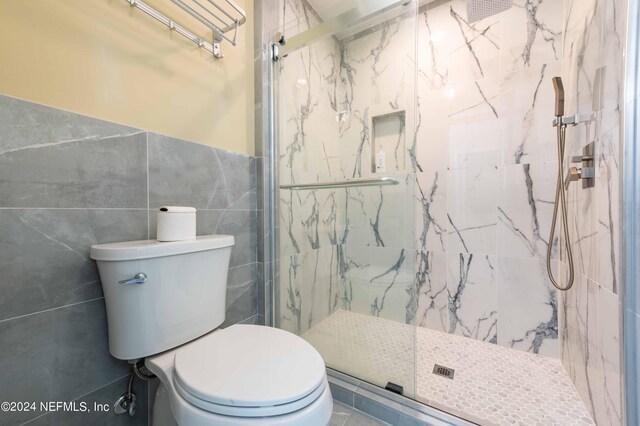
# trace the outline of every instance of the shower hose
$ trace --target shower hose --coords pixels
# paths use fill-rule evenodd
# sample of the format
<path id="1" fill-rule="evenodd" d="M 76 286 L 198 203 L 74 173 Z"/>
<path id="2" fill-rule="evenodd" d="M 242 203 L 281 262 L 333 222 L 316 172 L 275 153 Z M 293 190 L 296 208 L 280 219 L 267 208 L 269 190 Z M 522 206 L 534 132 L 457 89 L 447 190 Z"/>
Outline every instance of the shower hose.
<path id="1" fill-rule="evenodd" d="M 558 169 L 556 190 L 553 215 L 550 232 L 550 235 L 547 247 L 546 262 L 548 276 L 552 284 L 560 291 L 566 291 L 570 289 L 574 282 L 574 266 L 571 245 L 569 238 L 569 233 L 567 213 L 566 191 L 563 185 L 564 168 L 563 164 L 565 144 L 566 124 L 561 123 L 562 116 L 558 116 L 557 135 L 558 157 Z M 551 257 L 556 226 L 558 215 L 558 209 L 560 209 L 562 220 L 562 225 L 568 262 L 569 274 L 568 281 L 565 286 L 560 285 L 553 275 L 551 264 Z"/>

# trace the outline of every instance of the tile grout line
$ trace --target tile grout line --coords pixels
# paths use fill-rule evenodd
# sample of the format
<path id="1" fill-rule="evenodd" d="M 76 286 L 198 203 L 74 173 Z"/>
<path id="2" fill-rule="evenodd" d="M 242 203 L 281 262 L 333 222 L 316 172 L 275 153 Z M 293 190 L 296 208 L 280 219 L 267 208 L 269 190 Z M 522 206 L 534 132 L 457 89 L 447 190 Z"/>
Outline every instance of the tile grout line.
<path id="1" fill-rule="evenodd" d="M 0 324 L 9 321 L 20 319 L 31 316 L 53 311 L 74 306 L 86 303 L 104 299 L 104 295 L 100 297 L 69 304 L 55 307 L 25 314 L 0 320 Z M 249 262 L 241 265 L 230 266 L 230 270 L 231 269 L 249 266 L 258 264 L 260 262 Z"/>
<path id="2" fill-rule="evenodd" d="M 49 312 L 78 305 L 82 304 L 96 301 L 105 299 L 103 296 L 96 298 L 87 300 L 56 307 L 51 308 L 39 311 L 21 315 L 13 317 L 0 320 L 0 324 L 6 322 L 15 320 L 20 319 L 31 316 Z"/>
<path id="3" fill-rule="evenodd" d="M 0 97 L 8 98 L 20 102 L 27 103 L 51 110 L 59 111 L 70 114 L 98 121 L 98 122 L 112 125 L 135 131 L 133 134 L 139 134 L 144 132 L 153 134 L 182 142 L 210 148 L 216 150 L 227 152 L 227 153 L 241 157 L 250 158 L 256 156 L 251 154 L 235 151 L 228 148 L 215 146 L 207 143 L 195 141 L 187 140 L 177 136 L 173 136 L 153 131 L 153 130 L 131 125 L 101 117 L 75 111 L 58 106 L 56 106 L 3 93 Z M 111 135 L 106 137 L 128 136 L 126 135 Z"/>

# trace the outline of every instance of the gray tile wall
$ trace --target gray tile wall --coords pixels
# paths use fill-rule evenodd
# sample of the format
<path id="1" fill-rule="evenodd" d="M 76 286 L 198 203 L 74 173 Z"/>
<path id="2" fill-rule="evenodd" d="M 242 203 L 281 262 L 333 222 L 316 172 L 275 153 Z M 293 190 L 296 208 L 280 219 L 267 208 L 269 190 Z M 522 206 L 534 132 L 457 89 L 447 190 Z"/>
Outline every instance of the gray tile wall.
<path id="1" fill-rule="evenodd" d="M 189 205 L 198 208 L 198 234 L 230 234 L 236 236 L 229 274 L 226 326 L 237 322 L 263 323 L 258 311 L 262 288 L 260 283 L 262 266 L 258 263 L 257 242 L 256 160 L 252 157 L 180 140 L 0 95 L 0 295 L 0 401 L 94 401 L 111 404 L 126 389 L 127 364 L 111 357 L 108 352 L 106 318 L 98 272 L 95 264 L 88 256 L 92 244 L 151 238 L 155 237 L 155 208 L 166 204 Z M 60 424 L 148 424 L 147 384 L 138 382 L 135 386 L 140 406 L 135 418 L 105 414 L 84 414 L 29 412 L 0 412 L 0 425 L 19 425 L 29 421 L 39 425 Z"/>

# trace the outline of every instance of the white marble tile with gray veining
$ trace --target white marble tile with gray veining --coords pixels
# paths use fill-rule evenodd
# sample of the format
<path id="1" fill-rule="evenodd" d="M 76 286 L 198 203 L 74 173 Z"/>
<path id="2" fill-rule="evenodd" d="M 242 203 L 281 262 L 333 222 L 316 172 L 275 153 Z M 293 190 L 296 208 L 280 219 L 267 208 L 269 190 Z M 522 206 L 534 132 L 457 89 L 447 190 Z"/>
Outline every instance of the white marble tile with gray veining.
<path id="1" fill-rule="evenodd" d="M 535 163 L 521 165 L 505 166 L 500 169 L 500 195 L 498 205 L 498 224 L 499 254 L 503 256 L 516 257 L 535 257 L 542 258 L 546 256 L 548 247 L 549 233 L 553 212 L 557 173 L 556 164 L 552 163 Z M 557 258 L 557 234 L 552 249 L 552 258 Z"/>
<path id="2" fill-rule="evenodd" d="M 558 309 L 557 292 L 548 282 L 546 276 L 546 267 L 544 259 L 531 259 L 500 257 L 498 269 L 498 344 L 542 355 L 554 357 L 559 357 L 558 338 Z M 551 266 L 557 269 L 557 262 L 553 261 Z"/>
<path id="3" fill-rule="evenodd" d="M 447 218 L 448 222 L 447 250 L 452 252 L 496 254 L 497 250 L 497 183 L 498 173 L 495 167 L 488 168 L 453 170 L 448 173 L 447 182 Z"/>
<path id="4" fill-rule="evenodd" d="M 496 256 L 465 254 L 447 254 L 447 280 L 449 323 L 448 332 L 492 343 L 497 343 L 498 315 L 498 260 Z"/>

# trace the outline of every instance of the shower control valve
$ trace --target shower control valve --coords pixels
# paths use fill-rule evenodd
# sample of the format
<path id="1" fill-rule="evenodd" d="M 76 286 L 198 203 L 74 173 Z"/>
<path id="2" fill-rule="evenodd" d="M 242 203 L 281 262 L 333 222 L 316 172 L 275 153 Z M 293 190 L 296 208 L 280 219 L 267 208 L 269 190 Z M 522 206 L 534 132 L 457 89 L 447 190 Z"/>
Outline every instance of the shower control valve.
<path id="1" fill-rule="evenodd" d="M 570 183 L 577 180 L 583 179 L 583 182 L 591 182 L 595 177 L 595 169 L 592 167 L 577 167 L 573 166 L 569 168 L 569 169 L 564 181 L 565 190 L 568 189 Z M 582 185 L 584 187 L 590 187 Z"/>
<path id="2" fill-rule="evenodd" d="M 570 167 L 564 181 L 564 186 L 565 190 L 568 190 L 569 184 L 574 181 L 578 181 L 581 177 L 581 169 L 577 167 L 573 166 L 571 167 Z"/>
<path id="3" fill-rule="evenodd" d="M 595 164 L 594 143 L 592 142 L 583 147 L 582 151 L 582 155 L 572 156 L 569 161 L 573 164 L 581 164 L 581 167 L 570 167 L 564 183 L 566 189 L 571 181 L 582 180 L 582 188 L 585 189 L 595 187 L 595 176 L 596 178 Z"/>

